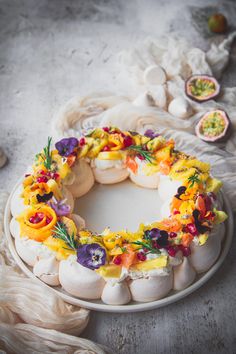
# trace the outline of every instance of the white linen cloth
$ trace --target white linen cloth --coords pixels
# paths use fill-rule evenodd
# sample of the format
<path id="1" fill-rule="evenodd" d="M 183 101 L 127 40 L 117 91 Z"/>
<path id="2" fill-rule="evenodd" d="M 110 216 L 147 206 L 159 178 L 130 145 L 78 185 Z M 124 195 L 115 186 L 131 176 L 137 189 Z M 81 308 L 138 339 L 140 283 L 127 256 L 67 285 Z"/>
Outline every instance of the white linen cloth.
<path id="1" fill-rule="evenodd" d="M 98 126 L 104 126 L 113 125 L 125 130 L 134 130 L 142 133 L 147 129 L 152 128 L 168 137 L 174 138 L 178 148 L 211 163 L 213 175 L 223 180 L 225 190 L 228 195 L 235 211 L 236 209 L 236 154 L 235 150 L 236 142 L 236 136 L 234 132 L 226 144 L 221 144 L 217 147 L 203 142 L 194 135 L 194 125 L 201 115 L 210 109 L 221 108 L 227 111 L 235 130 L 236 122 L 236 88 L 223 88 L 219 99 L 200 104 L 190 101 L 194 114 L 184 121 L 168 113 L 167 108 L 170 101 L 177 97 L 184 96 L 184 80 L 189 76 L 196 73 L 212 74 L 219 78 L 228 62 L 230 46 L 235 36 L 234 32 L 218 46 L 214 45 L 206 53 L 199 49 L 191 47 L 185 40 L 167 37 L 163 39 L 149 39 L 136 48 L 124 52 L 119 55 L 119 62 L 123 70 L 124 86 L 128 80 L 134 80 L 133 89 L 128 97 L 105 93 L 93 95 L 86 97 L 77 97 L 68 102 L 55 116 L 52 126 L 52 133 L 55 139 L 71 135 L 79 136 L 84 132 Z M 26 278 L 14 263 L 6 245 L 3 233 L 1 219 L 0 232 L 0 345 L 7 351 L 18 353 L 105 353 L 105 349 L 87 340 L 77 337 L 85 327 L 89 318 L 89 311 L 67 304 L 46 287 L 37 283 L 32 279 Z M 167 75 L 167 82 L 160 87 L 148 86 L 144 83 L 143 76 L 145 69 L 152 64 L 159 64 L 164 68 Z M 134 99 L 141 95 L 145 96 L 148 90 L 152 95 L 156 94 L 156 102 L 165 102 L 161 105 L 133 104 Z M 6 196 L 3 192 L 0 196 L 0 215 L 2 219 Z"/>

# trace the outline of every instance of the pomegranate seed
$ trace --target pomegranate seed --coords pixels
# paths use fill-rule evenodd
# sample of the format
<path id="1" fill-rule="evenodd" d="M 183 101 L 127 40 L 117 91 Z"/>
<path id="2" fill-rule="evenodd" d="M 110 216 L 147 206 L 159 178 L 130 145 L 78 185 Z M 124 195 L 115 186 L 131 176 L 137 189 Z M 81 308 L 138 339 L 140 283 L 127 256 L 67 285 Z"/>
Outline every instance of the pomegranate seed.
<path id="1" fill-rule="evenodd" d="M 59 178 L 61 176 L 59 174 L 55 172 L 56 173 L 52 173 L 51 176 L 51 178 L 55 180 Z"/>
<path id="2" fill-rule="evenodd" d="M 182 251 L 183 255 L 183 256 L 188 257 L 191 253 L 190 247 L 184 247 L 183 245 L 179 245 L 178 248 Z"/>
<path id="3" fill-rule="evenodd" d="M 143 247 L 144 252 L 148 252 L 149 250 L 148 249 L 144 247 L 144 249 Z"/>
<path id="4" fill-rule="evenodd" d="M 48 217 L 46 217 L 46 224 L 48 225 L 52 220 L 52 218 Z"/>
<path id="5" fill-rule="evenodd" d="M 171 233 L 169 234 L 170 238 L 174 238 L 177 237 L 177 233 L 173 232 L 169 232 Z"/>
<path id="6" fill-rule="evenodd" d="M 38 172 L 40 175 L 44 175 L 43 176 L 47 174 L 47 172 L 43 170 L 41 170 Z"/>
<path id="7" fill-rule="evenodd" d="M 110 129 L 109 127 L 103 127 L 102 129 L 106 132 L 108 133 Z"/>
<path id="8" fill-rule="evenodd" d="M 190 223 L 185 226 L 186 231 L 193 235 L 194 236 L 196 236 L 198 233 L 197 229 L 195 225 L 196 224 Z"/>
<path id="9" fill-rule="evenodd" d="M 107 145 L 103 147 L 105 148 L 102 149 L 102 151 L 110 151 L 109 145 L 108 147 Z"/>
<path id="10" fill-rule="evenodd" d="M 168 254 L 172 257 L 175 257 L 177 251 L 176 248 L 175 248 L 171 246 L 169 246 L 167 250 Z"/>
<path id="11" fill-rule="evenodd" d="M 180 214 L 180 211 L 176 210 L 174 210 L 173 213 L 175 215 Z"/>
<path id="12" fill-rule="evenodd" d="M 115 256 L 113 260 L 113 263 L 117 265 L 120 265 L 122 261 L 122 259 L 120 255 L 116 256 Z"/>
<path id="13" fill-rule="evenodd" d="M 86 141 L 84 137 L 82 137 L 79 141 L 79 145 L 81 146 L 85 145 Z"/>
<path id="14" fill-rule="evenodd" d="M 146 260 L 146 256 L 144 252 L 138 252 L 137 254 L 137 258 L 141 261 L 145 261 Z"/>
<path id="15" fill-rule="evenodd" d="M 143 155 L 139 154 L 136 156 L 141 160 L 145 160 L 145 157 Z"/>
<path id="16" fill-rule="evenodd" d="M 124 141 L 124 147 L 128 147 L 132 145 L 133 143 L 133 139 L 129 136 L 125 136 L 124 139 L 123 143 Z"/>
<path id="17" fill-rule="evenodd" d="M 48 180 L 46 176 L 41 176 L 43 177 L 38 177 L 37 180 L 38 183 L 47 183 Z"/>

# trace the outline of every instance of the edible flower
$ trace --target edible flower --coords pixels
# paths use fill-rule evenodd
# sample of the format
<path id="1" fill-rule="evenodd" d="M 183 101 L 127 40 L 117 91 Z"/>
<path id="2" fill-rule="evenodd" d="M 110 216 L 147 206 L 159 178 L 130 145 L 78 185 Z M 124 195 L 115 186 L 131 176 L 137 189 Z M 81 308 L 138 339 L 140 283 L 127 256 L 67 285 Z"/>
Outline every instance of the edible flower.
<path id="1" fill-rule="evenodd" d="M 93 244 L 88 244 L 80 245 L 77 250 L 77 262 L 81 264 L 83 266 L 93 270 L 97 269 L 105 264 L 106 260 L 106 253 L 105 249 L 98 244 L 96 243 L 91 243 Z"/>
<path id="2" fill-rule="evenodd" d="M 149 129 L 145 131 L 144 136 L 148 137 L 152 139 L 154 139 L 154 138 L 159 136 L 161 134 L 159 134 L 155 132 L 151 129 Z"/>
<path id="3" fill-rule="evenodd" d="M 49 204 L 55 212 L 56 212 L 57 216 L 65 216 L 70 214 L 71 210 L 70 206 L 69 205 L 65 203 L 65 198 L 64 200 L 58 201 L 54 201 Z"/>
<path id="4" fill-rule="evenodd" d="M 61 156 L 63 156 L 67 157 L 73 153 L 75 148 L 78 146 L 78 139 L 74 137 L 69 137 L 71 138 L 64 138 L 60 140 L 60 141 L 55 144 L 55 146 Z"/>

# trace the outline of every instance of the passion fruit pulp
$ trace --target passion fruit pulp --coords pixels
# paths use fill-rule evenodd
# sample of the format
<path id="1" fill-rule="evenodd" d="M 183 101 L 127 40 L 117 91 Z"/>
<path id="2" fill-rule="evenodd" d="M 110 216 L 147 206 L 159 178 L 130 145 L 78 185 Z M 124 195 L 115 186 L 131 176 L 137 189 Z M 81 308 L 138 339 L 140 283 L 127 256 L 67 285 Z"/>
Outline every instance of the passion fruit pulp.
<path id="1" fill-rule="evenodd" d="M 196 135 L 201 139 L 207 142 L 222 142 L 226 139 L 228 138 L 230 131 L 230 120 L 228 116 L 225 111 L 221 110 L 212 110 L 214 111 L 207 112 L 200 120 L 197 125 L 195 129 Z"/>
<path id="2" fill-rule="evenodd" d="M 204 102 L 217 97 L 219 95 L 220 91 L 220 85 L 216 79 L 212 76 L 208 75 L 193 75 L 186 80 L 185 85 L 185 92 L 188 97 L 198 102 Z"/>

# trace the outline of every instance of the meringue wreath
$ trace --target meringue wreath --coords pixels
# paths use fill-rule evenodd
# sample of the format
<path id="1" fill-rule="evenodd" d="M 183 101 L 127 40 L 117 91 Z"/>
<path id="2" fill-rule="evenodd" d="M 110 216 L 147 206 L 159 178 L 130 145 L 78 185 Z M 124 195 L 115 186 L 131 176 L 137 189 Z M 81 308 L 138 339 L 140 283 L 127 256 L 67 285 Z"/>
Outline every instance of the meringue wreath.
<path id="1" fill-rule="evenodd" d="M 197 273 L 205 272 L 212 266 L 219 256 L 224 235 L 224 222 L 228 216 L 222 210 L 222 200 L 219 191 L 223 183 L 210 175 L 210 165 L 175 149 L 175 143 L 149 130 L 142 135 L 132 131 L 122 131 L 116 127 L 97 128 L 78 139 L 74 137 L 62 139 L 55 144 L 55 150 L 51 149 L 51 137 L 46 146 L 36 157 L 30 172 L 26 174 L 22 184 L 14 193 L 11 200 L 11 212 L 13 216 L 10 227 L 18 254 L 28 265 L 33 267 L 34 274 L 50 286 L 60 286 L 71 295 L 84 299 L 101 299 L 105 304 L 122 305 L 134 301 L 146 302 L 157 300 L 167 295 L 171 289 L 181 290 L 189 286 L 194 280 Z M 85 222 L 79 215 L 73 214 L 74 198 L 78 198 L 87 193 L 95 183 L 110 184 L 121 182 L 129 177 L 134 183 L 140 186 L 157 190 L 163 202 L 161 210 L 162 220 L 147 224 L 141 224 L 136 232 L 131 232 L 125 228 L 119 231 L 111 231 L 108 227 L 100 234 L 96 234 L 85 227 Z"/>

